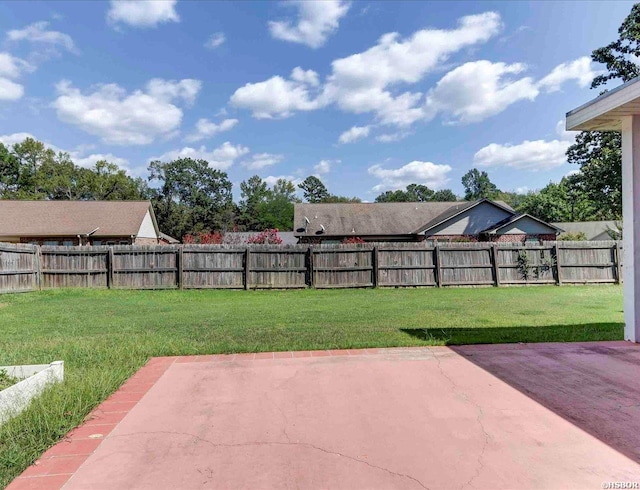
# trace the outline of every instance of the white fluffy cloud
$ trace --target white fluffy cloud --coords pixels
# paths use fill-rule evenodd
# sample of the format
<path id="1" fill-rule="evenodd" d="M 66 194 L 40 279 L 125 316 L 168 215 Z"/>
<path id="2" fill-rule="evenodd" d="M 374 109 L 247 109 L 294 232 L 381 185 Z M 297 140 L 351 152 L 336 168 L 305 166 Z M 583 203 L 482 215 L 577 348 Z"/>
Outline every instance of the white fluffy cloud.
<path id="1" fill-rule="evenodd" d="M 180 18 L 175 9 L 177 0 L 111 0 L 110 7 L 107 13 L 107 20 L 111 23 L 124 23 L 134 27 L 142 28 L 155 27 L 159 24 L 169 22 L 179 22 Z"/>
<path id="2" fill-rule="evenodd" d="M 556 140 L 547 141 L 541 140 L 530 141 L 526 140 L 516 145 L 491 143 L 475 153 L 473 160 L 476 167 L 508 167 L 526 170 L 548 170 L 563 165 L 566 161 L 565 153 L 570 143 L 566 141 Z"/>
<path id="3" fill-rule="evenodd" d="M 375 46 L 363 52 L 333 61 L 332 66 L 332 73 L 329 77 L 323 95 L 326 101 L 334 101 L 342 109 L 348 112 L 359 113 L 372 112 L 384 124 L 408 125 L 423 117 L 423 109 L 417 105 L 423 95 L 418 92 L 395 93 L 390 90 L 401 84 L 415 84 L 461 49 L 485 42 L 498 33 L 502 27 L 500 16 L 494 12 L 489 12 L 460 18 L 457 27 L 449 30 L 435 29 L 424 29 L 403 40 L 397 32 L 383 35 Z"/>
<path id="4" fill-rule="evenodd" d="M 558 91 L 564 83 L 571 80 L 575 80 L 580 87 L 587 87 L 595 77 L 597 73 L 592 68 L 591 58 L 586 56 L 577 59 L 571 62 L 564 63 L 557 66 L 547 75 L 539 81 L 539 86 L 550 92 Z"/>
<path id="5" fill-rule="evenodd" d="M 0 52 L 0 101 L 11 101 L 19 99 L 24 95 L 24 87 L 19 83 L 15 81 L 22 73 L 33 70 L 33 66 L 23 60 L 5 52 Z"/>
<path id="6" fill-rule="evenodd" d="M 181 109 L 175 104 L 180 101 L 192 103 L 200 88 L 200 81 L 194 80 L 168 81 L 154 78 L 146 84 L 145 90 L 136 90 L 130 93 L 116 84 L 105 84 L 94 87 L 87 93 L 83 93 L 66 80 L 57 84 L 58 96 L 52 104 L 60 120 L 74 125 L 86 132 L 100 137 L 105 143 L 124 145 L 140 145 L 152 143 L 157 137 L 168 136 L 179 128 L 183 114 Z"/>
<path id="7" fill-rule="evenodd" d="M 559 90 L 565 83 L 574 81 L 581 87 L 587 85 L 595 74 L 588 57 L 562 63 L 541 78 L 530 76 L 524 63 L 508 63 L 483 60 L 468 62 L 454 68 L 443 76 L 436 85 L 426 92 L 422 87 L 416 90 L 414 86 L 424 81 L 426 76 L 443 67 L 453 55 L 463 50 L 487 42 L 502 30 L 501 16 L 493 11 L 480 14 L 461 17 L 455 27 L 450 29 L 422 29 L 405 38 L 396 33 L 384 34 L 370 49 L 332 61 L 330 74 L 321 82 L 314 71 L 310 77 L 302 76 L 306 72 L 298 66 L 289 78 L 275 76 L 261 82 L 247 84 L 237 90 L 230 99 L 231 105 L 250 110 L 256 118 L 288 117 L 299 111 L 309 111 L 334 106 L 345 112 L 356 114 L 372 114 L 374 118 L 371 124 L 352 128 L 339 135 L 339 142 L 348 143 L 367 136 L 367 128 L 391 126 L 396 130 L 379 135 L 376 139 L 383 142 L 397 141 L 411 134 L 410 127 L 418 121 L 429 121 L 439 115 L 445 123 L 476 123 L 498 114 L 517 102 L 535 100 L 540 94 Z"/>
<path id="8" fill-rule="evenodd" d="M 49 22 L 45 21 L 40 21 L 32 24 L 22 29 L 17 29 L 8 31 L 7 36 L 7 40 L 12 41 L 25 41 L 47 47 L 49 49 L 62 48 L 77 55 L 78 51 L 71 36 L 61 32 L 52 30 L 48 30 Z"/>
<path id="9" fill-rule="evenodd" d="M 222 45 L 226 40 L 225 34 L 221 32 L 213 33 L 206 42 L 204 46 L 208 49 L 215 49 Z"/>
<path id="10" fill-rule="evenodd" d="M 372 188 L 374 191 L 378 191 L 401 189 L 412 183 L 417 183 L 426 185 L 431 188 L 436 189 L 442 188 L 448 181 L 447 174 L 453 169 L 448 165 L 441 165 L 430 162 L 422 161 L 413 161 L 397 169 L 386 169 L 379 165 L 374 165 L 368 169 L 368 173 L 379 179 L 381 182 Z"/>
<path id="11" fill-rule="evenodd" d="M 370 126 L 353 126 L 348 130 L 342 133 L 339 137 L 339 143 L 345 144 L 352 143 L 364 138 L 368 137 L 370 132 Z"/>
<path id="12" fill-rule="evenodd" d="M 203 159 L 209 161 L 209 167 L 221 170 L 225 170 L 232 166 L 237 159 L 249 153 L 249 148 L 241 145 L 234 145 L 229 142 L 225 142 L 220 146 L 210 151 L 203 145 L 199 148 L 185 147 L 167 152 L 158 157 L 151 158 L 151 160 L 170 161 L 182 158 Z"/>
<path id="13" fill-rule="evenodd" d="M 239 121 L 236 119 L 226 119 L 217 124 L 205 118 L 202 118 L 197 121 L 195 131 L 186 137 L 185 140 L 189 142 L 194 142 L 211 137 L 215 135 L 229 130 L 236 126 Z"/>
<path id="14" fill-rule="evenodd" d="M 249 83 L 235 91 L 230 100 L 232 105 L 251 110 L 254 117 L 260 119 L 264 118 L 287 117 L 297 111 L 307 111 L 316 109 L 320 106 L 318 101 L 313 99 L 314 84 L 308 82 L 318 78 L 312 75 L 312 71 L 305 71 L 297 67 L 292 71 L 291 78 L 287 80 L 279 76 L 275 76 L 265 81 L 253 84 Z"/>
<path id="15" fill-rule="evenodd" d="M 429 93 L 426 99 L 426 110 L 429 117 L 433 117 L 439 112 L 444 114 L 445 120 L 462 123 L 478 122 L 503 111 L 510 105 L 520 100 L 534 100 L 540 91 L 531 77 L 513 78 L 526 70 L 526 66 L 520 63 L 509 64 L 501 63 L 495 63 L 485 60 L 466 63 L 446 74 Z"/>
<path id="16" fill-rule="evenodd" d="M 24 87 L 20 84 L 8 79 L 9 78 L 0 77 L 0 101 L 4 100 L 9 101 L 20 99 L 24 94 Z"/>
<path id="17" fill-rule="evenodd" d="M 536 82 L 532 77 L 522 75 L 527 69 L 527 65 L 520 63 L 509 64 L 484 60 L 465 63 L 446 74 L 427 95 L 425 106 L 425 118 L 430 119 L 441 113 L 445 121 L 452 123 L 472 123 L 482 121 L 503 111 L 511 105 L 522 100 L 535 100 L 541 91 L 552 92 L 560 90 L 564 83 L 575 80 L 580 87 L 587 86 L 595 76 L 589 57 L 584 57 L 558 65 L 548 74 Z"/>
<path id="18" fill-rule="evenodd" d="M 242 163 L 242 165 L 249 169 L 254 170 L 265 168 L 276 164 L 281 162 L 284 158 L 284 156 L 279 154 L 260 153 L 252 155 L 250 159 Z"/>
<path id="19" fill-rule="evenodd" d="M 349 2 L 338 0 L 296 0 L 288 3 L 298 9 L 298 18 L 294 21 L 290 19 L 282 21 L 269 21 L 269 29 L 273 37 L 281 40 L 303 44 L 313 48 L 318 48 L 325 44 L 328 37 L 338 29 L 340 19 L 346 15 L 349 9 Z"/>
<path id="20" fill-rule="evenodd" d="M 316 174 L 319 175 L 326 174 L 330 172 L 333 165 L 340 163 L 340 160 L 330 160 L 324 159 L 317 164 L 313 167 Z"/>
<path id="21" fill-rule="evenodd" d="M 390 143 L 400 141 L 414 133 L 411 131 L 406 130 L 402 130 L 392 133 L 386 133 L 378 135 L 375 139 L 380 142 L 385 143 Z"/>
<path id="22" fill-rule="evenodd" d="M 294 186 L 296 186 L 303 181 L 302 180 L 291 175 L 285 175 L 271 176 L 271 175 L 264 178 L 263 179 L 269 187 L 273 187 L 279 180 L 284 180 L 292 182 Z"/>
<path id="23" fill-rule="evenodd" d="M 556 125 L 556 132 L 560 138 L 551 140 L 536 140 L 532 141 L 526 140 L 518 144 L 502 144 L 492 143 L 482 148 L 475 153 L 473 160 L 475 167 L 507 167 L 530 171 L 547 170 L 561 166 L 566 163 L 566 152 L 568 148 L 575 140 L 575 132 L 568 132 L 564 130 L 563 120 Z"/>
<path id="24" fill-rule="evenodd" d="M 332 72 L 321 87 L 316 84 L 313 77 L 301 77 L 302 68 L 295 68 L 289 80 L 277 75 L 263 82 L 249 83 L 235 92 L 229 101 L 235 106 L 251 110 L 255 117 L 261 118 L 290 116 L 297 111 L 308 111 L 335 104 L 344 111 L 354 113 L 373 113 L 381 123 L 406 126 L 424 117 L 424 110 L 420 103 L 423 94 L 416 92 L 397 92 L 396 87 L 402 84 L 415 84 L 461 49 L 485 42 L 500 31 L 502 25 L 499 15 L 493 11 L 482 14 L 462 17 L 454 30 L 426 29 L 418 31 L 404 40 L 398 33 L 384 34 L 374 46 L 365 51 L 332 62 Z"/>

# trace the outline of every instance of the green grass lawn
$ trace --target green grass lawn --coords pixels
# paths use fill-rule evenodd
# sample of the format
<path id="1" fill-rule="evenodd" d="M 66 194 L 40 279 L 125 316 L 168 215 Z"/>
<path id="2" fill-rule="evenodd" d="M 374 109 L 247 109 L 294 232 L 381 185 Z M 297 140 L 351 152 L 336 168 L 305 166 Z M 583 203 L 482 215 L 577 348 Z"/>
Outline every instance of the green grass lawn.
<path id="1" fill-rule="evenodd" d="M 510 342 L 617 340 L 623 338 L 622 289 L 618 286 L 594 287 L 549 287 L 528 288 L 331 290 L 271 291 L 132 291 L 64 290 L 0 296 L 0 365 L 42 363 L 65 360 L 65 381 L 36 400 L 27 411 L 0 427 L 0 488 L 4 486 L 49 447 L 80 422 L 88 412 L 111 393 L 152 356 L 181 355 L 260 351 Z"/>

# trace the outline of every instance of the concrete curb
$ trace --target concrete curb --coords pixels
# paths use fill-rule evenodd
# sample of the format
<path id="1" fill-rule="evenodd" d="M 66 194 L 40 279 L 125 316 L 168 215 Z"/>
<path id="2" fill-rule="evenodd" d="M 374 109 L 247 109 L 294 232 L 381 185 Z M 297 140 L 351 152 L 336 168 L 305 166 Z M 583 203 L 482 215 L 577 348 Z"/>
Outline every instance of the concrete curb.
<path id="1" fill-rule="evenodd" d="M 63 361 L 55 361 L 49 364 L 36 365 L 0 366 L 0 370 L 5 370 L 11 376 L 22 379 L 23 380 L 0 392 L 0 424 L 19 413 L 28 407 L 33 398 L 41 394 L 47 386 L 53 383 L 62 382 L 64 375 L 64 365 Z"/>

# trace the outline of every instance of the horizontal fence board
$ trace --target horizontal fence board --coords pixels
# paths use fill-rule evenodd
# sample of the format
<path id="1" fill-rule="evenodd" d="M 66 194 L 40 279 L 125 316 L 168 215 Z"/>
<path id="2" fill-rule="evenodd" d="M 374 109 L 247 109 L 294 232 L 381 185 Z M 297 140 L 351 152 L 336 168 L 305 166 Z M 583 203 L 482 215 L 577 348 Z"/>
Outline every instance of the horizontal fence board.
<path id="1" fill-rule="evenodd" d="M 0 244 L 0 292 L 19 292 L 62 287 L 75 287 L 129 289 L 289 289 L 310 287 L 321 288 L 406 287 L 460 286 L 615 283 L 619 282 L 623 249 L 621 242 L 604 241 L 600 242 L 545 242 L 539 245 L 500 243 L 441 243 L 437 248 L 430 244 L 400 243 L 277 246 L 273 245 L 253 245 L 246 247 L 219 245 L 124 246 L 68 247 L 38 246 L 27 244 Z"/>

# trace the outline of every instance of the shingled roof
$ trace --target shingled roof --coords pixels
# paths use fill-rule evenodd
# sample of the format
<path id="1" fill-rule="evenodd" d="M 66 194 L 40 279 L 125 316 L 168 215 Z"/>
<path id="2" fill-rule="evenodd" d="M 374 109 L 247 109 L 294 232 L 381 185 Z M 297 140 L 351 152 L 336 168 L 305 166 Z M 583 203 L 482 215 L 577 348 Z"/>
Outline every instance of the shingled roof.
<path id="1" fill-rule="evenodd" d="M 295 204 L 294 213 L 294 232 L 297 237 L 318 235 L 329 236 L 383 236 L 414 235 L 437 224 L 445 221 L 483 201 L 459 201 L 457 202 L 414 202 L 392 203 L 303 203 Z M 511 210 L 509 206 L 501 202 L 493 202 L 501 207 Z M 310 221 L 306 225 L 305 217 Z M 323 232 L 321 225 L 325 228 Z"/>
<path id="2" fill-rule="evenodd" d="M 147 211 L 151 211 L 151 217 L 155 220 L 151 206 L 150 201 L 26 201 L 0 200 L 0 236 L 40 237 L 51 236 L 70 236 L 85 235 L 98 228 L 94 236 L 115 236 L 119 237 L 137 235 Z"/>

